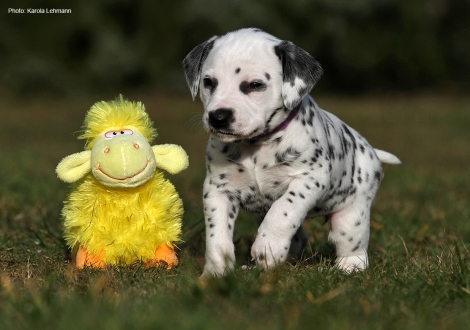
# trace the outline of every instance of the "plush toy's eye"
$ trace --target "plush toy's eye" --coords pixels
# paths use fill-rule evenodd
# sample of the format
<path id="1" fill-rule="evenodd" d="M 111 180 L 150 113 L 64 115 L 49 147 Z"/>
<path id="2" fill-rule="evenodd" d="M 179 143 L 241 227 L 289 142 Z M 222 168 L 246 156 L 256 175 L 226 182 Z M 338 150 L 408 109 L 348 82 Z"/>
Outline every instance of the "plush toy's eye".
<path id="1" fill-rule="evenodd" d="M 133 131 L 130 129 L 122 129 L 124 130 L 114 131 L 109 131 L 105 133 L 105 138 L 107 139 L 111 139 L 117 136 L 124 135 L 133 135 Z"/>

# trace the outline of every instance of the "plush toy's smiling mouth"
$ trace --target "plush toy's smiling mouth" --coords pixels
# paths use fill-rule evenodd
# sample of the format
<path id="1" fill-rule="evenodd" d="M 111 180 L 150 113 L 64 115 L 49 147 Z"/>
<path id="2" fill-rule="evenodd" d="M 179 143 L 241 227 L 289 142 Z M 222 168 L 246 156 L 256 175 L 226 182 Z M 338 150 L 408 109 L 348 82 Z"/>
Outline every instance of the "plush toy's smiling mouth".
<path id="1" fill-rule="evenodd" d="M 134 178 L 135 177 L 144 172 L 152 161 L 151 159 L 147 159 L 147 162 L 143 169 L 136 173 L 130 176 L 126 176 L 125 178 L 117 178 L 110 175 L 103 171 L 99 163 L 98 165 L 97 165 L 95 169 L 95 170 L 100 172 L 106 176 L 113 180 L 122 181 L 123 181 Z"/>

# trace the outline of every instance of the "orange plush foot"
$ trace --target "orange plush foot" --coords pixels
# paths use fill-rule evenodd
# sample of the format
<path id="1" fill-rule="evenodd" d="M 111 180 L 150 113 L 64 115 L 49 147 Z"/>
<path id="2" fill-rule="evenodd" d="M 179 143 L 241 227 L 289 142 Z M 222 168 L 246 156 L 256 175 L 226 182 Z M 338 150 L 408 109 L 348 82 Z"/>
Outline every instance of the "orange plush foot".
<path id="1" fill-rule="evenodd" d="M 164 266 L 168 269 L 170 269 L 178 265 L 178 259 L 176 254 L 173 248 L 169 247 L 167 244 L 163 244 L 158 248 L 156 249 L 154 259 L 148 262 L 147 262 L 146 266 L 149 267 L 160 267 Z"/>
<path id="2" fill-rule="evenodd" d="M 80 246 L 75 256 L 75 264 L 77 268 L 84 268 L 85 266 L 93 268 L 105 268 L 106 264 L 102 260 L 105 254 L 105 251 L 103 250 L 100 251 L 99 255 L 95 255 L 87 252 L 87 251 L 84 247 Z"/>

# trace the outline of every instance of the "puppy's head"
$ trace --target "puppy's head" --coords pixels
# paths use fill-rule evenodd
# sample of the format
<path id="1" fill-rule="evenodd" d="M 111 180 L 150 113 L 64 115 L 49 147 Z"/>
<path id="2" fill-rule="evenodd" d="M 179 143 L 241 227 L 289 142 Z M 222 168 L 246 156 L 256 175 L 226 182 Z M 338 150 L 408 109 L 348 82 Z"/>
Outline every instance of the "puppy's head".
<path id="1" fill-rule="evenodd" d="M 199 92 L 205 108 L 203 120 L 204 128 L 223 142 L 230 142 L 242 139 L 248 139 L 270 131 L 285 120 L 289 113 L 311 90 L 322 73 L 319 63 L 304 50 L 287 41 L 280 40 L 258 29 L 243 29 L 218 37 L 213 37 L 194 48 L 186 57 L 183 62 L 186 79 L 194 99 Z"/>

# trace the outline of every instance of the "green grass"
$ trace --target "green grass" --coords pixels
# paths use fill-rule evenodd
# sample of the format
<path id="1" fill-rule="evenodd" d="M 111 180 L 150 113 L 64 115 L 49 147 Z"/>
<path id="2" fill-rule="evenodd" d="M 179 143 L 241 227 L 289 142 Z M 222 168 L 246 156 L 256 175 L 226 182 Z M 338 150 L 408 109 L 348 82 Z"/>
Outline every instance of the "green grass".
<path id="1" fill-rule="evenodd" d="M 371 267 L 364 272 L 348 275 L 331 268 L 334 249 L 327 243 L 328 227 L 321 218 L 305 222 L 311 241 L 302 261 L 295 265 L 285 265 L 271 272 L 237 270 L 224 278 L 201 283 L 198 279 L 203 267 L 204 243 L 201 198 L 201 187 L 204 176 L 204 150 L 207 137 L 200 126 L 201 104 L 190 102 L 189 96 L 140 94 L 127 97 L 144 102 L 160 134 L 157 143 L 178 143 L 186 149 L 190 157 L 190 169 L 170 178 L 185 202 L 184 243 L 179 247 L 180 266 L 173 270 L 147 269 L 138 264 L 128 267 L 112 267 L 105 270 L 75 269 L 70 265 L 70 254 L 63 240 L 60 208 L 69 188 L 55 177 L 54 168 L 61 158 L 82 149 L 84 144 L 76 138 L 86 111 L 95 100 L 48 100 L 20 101 L 4 97 L 0 104 L 0 256 L 0 329 L 124 329 L 141 328 L 164 329 L 284 329 L 307 328 L 330 329 L 466 329 L 470 321 L 470 178 L 468 165 L 470 160 L 470 99 L 433 96 L 348 98 L 321 97 L 316 100 L 322 107 L 334 113 L 362 133 L 374 146 L 394 153 L 403 160 L 403 165 L 386 167 L 385 178 L 373 209 L 370 249 Z M 234 231 L 239 265 L 249 263 L 249 251 L 256 229 L 248 214 L 242 213 Z"/>

